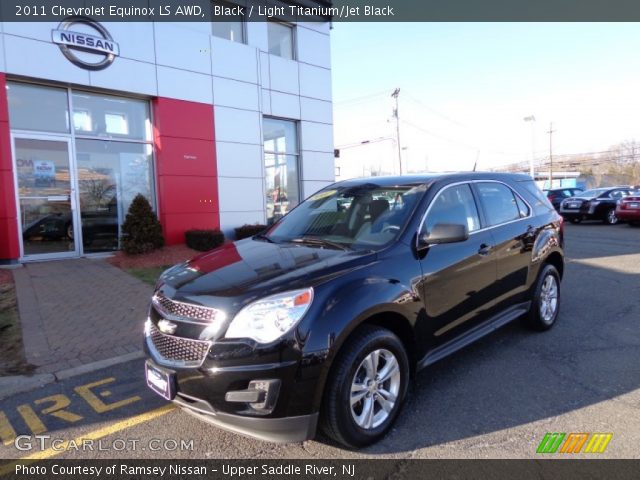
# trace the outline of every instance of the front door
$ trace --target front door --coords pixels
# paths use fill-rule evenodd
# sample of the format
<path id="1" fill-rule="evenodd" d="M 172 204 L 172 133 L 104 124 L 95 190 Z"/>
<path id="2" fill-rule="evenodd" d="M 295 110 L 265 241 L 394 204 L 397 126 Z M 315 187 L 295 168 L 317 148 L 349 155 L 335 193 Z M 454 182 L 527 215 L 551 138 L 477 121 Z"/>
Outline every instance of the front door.
<path id="1" fill-rule="evenodd" d="M 470 234 L 466 241 L 454 243 L 434 245 L 428 248 L 421 260 L 422 274 L 422 289 L 426 314 L 429 318 L 430 329 L 433 336 L 431 342 L 435 346 L 444 344 L 476 325 L 485 318 L 492 305 L 495 292 L 493 288 L 497 273 L 492 237 L 490 231 L 482 230 L 478 209 L 469 184 L 464 183 L 448 186 L 441 190 L 431 203 L 428 210 L 420 234 L 428 233 L 436 224 L 462 224 L 467 226 Z"/>
<path id="2" fill-rule="evenodd" d="M 70 139 L 44 136 L 13 135 L 13 152 L 15 164 L 19 226 L 22 233 L 21 250 L 22 258 L 26 260 L 40 260 L 52 258 L 72 257 L 79 255 L 78 240 L 78 230 L 75 220 L 75 192 L 73 187 L 75 183 L 74 170 L 71 166 L 71 154 Z"/>

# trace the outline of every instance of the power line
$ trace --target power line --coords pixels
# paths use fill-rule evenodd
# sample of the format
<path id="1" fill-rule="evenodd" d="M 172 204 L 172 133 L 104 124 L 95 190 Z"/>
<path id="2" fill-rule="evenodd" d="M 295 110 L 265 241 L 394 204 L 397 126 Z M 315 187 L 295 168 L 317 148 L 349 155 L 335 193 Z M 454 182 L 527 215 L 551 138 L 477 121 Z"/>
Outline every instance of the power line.
<path id="1" fill-rule="evenodd" d="M 405 94 L 411 102 L 421 107 L 425 110 L 449 122 L 457 125 L 464 128 L 469 128 L 469 126 L 455 119 L 428 106 L 421 101 L 409 94 Z"/>

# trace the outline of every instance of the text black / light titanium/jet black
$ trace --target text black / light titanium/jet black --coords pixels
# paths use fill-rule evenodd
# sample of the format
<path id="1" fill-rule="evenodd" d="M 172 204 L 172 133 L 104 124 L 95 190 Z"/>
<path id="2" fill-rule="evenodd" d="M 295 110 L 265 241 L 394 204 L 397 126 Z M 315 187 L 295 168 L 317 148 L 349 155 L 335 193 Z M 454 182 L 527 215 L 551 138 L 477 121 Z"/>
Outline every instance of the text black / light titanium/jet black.
<path id="1" fill-rule="evenodd" d="M 272 441 L 302 441 L 314 437 L 318 423 L 326 434 L 345 445 L 358 448 L 375 442 L 389 430 L 405 399 L 411 375 L 520 316 L 534 330 L 550 329 L 557 319 L 564 262 L 562 220 L 529 176 L 510 174 L 461 173 L 348 180 L 330 186 L 313 195 L 259 236 L 224 245 L 166 271 L 158 281 L 145 326 L 146 376 L 149 387 L 196 416 L 229 430 Z"/>

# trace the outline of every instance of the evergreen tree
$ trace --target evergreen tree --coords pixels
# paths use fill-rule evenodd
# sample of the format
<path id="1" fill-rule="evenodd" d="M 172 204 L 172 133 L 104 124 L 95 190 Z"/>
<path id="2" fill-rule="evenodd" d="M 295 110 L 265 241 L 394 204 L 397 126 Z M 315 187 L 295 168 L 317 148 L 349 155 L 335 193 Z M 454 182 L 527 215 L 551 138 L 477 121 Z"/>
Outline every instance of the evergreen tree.
<path id="1" fill-rule="evenodd" d="M 147 199 L 142 194 L 138 194 L 133 200 L 131 204 L 122 227 L 122 244 L 124 252 L 131 255 L 135 254 L 146 253 L 162 247 L 164 244 L 164 240 L 161 226 Z"/>

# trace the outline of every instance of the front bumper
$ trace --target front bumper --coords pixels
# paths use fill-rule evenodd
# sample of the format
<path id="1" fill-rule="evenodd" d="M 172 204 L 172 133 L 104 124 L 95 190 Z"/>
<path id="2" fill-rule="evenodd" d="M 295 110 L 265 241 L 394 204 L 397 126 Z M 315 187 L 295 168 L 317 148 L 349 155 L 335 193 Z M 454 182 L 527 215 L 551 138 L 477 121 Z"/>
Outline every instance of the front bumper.
<path id="1" fill-rule="evenodd" d="M 318 418 L 318 411 L 294 416 L 286 412 L 310 410 L 311 404 L 308 396 L 304 406 L 299 404 L 300 398 L 297 394 L 304 390 L 304 383 L 297 386 L 292 374 L 297 370 L 297 363 L 273 364 L 207 369 L 168 369 L 149 358 L 147 362 L 174 375 L 176 393 L 172 401 L 189 413 L 202 420 L 226 430 L 263 440 L 281 443 L 300 442 L 315 437 Z M 251 402 L 229 402 L 226 394 L 230 392 L 245 391 L 250 382 L 259 379 L 278 379 L 274 408 L 263 411 L 253 409 Z M 145 350 L 150 354 L 145 341 Z"/>
<path id="2" fill-rule="evenodd" d="M 193 403 L 178 395 L 173 401 L 188 413 L 202 420 L 225 430 L 266 441 L 281 443 L 288 443 L 301 442 L 315 437 L 318 419 L 318 413 L 293 417 L 275 418 L 265 418 L 247 417 L 203 410 L 198 403 Z"/>

